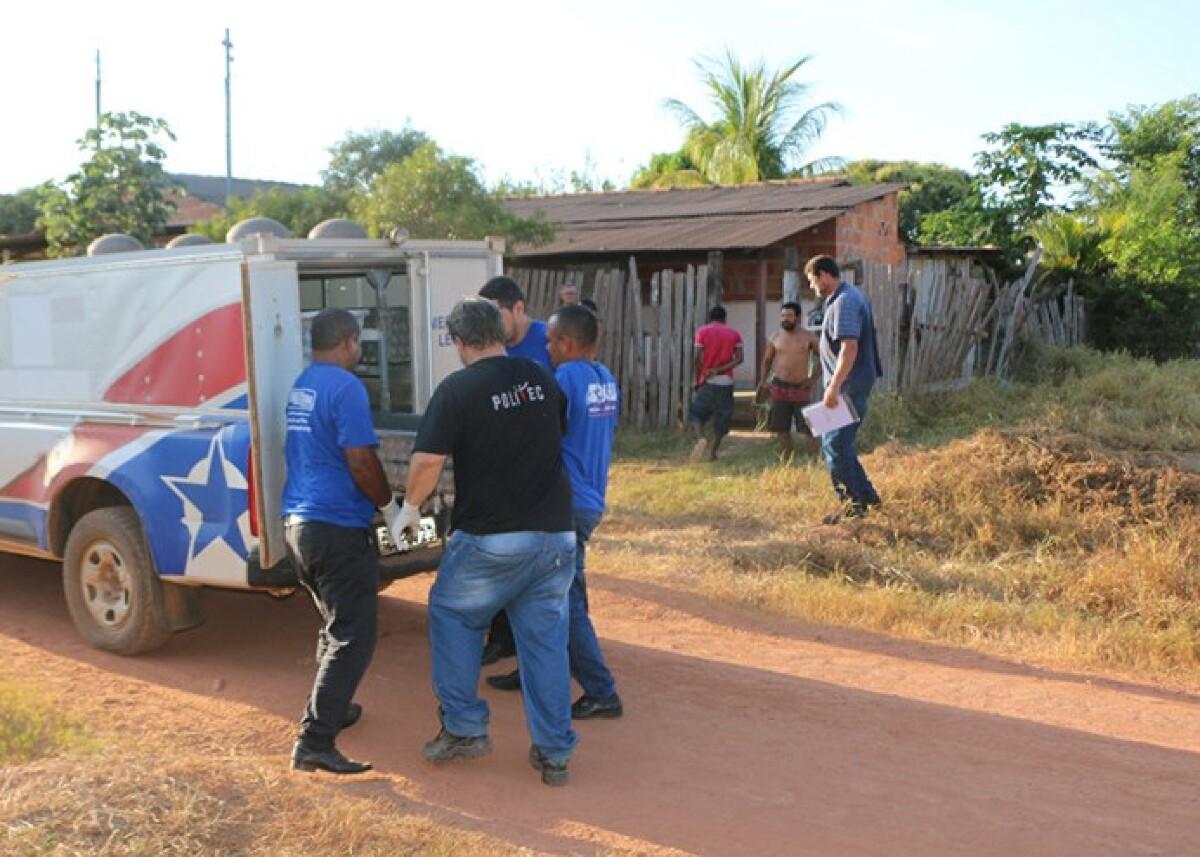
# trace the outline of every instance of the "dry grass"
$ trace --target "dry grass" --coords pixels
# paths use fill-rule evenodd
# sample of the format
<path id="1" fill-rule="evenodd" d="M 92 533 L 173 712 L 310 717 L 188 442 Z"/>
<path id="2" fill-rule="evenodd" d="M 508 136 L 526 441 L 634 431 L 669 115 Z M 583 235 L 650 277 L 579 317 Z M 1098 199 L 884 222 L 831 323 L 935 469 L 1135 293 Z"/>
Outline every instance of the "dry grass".
<path id="1" fill-rule="evenodd" d="M 1046 356 L 1043 385 L 977 386 L 948 397 L 907 400 L 882 396 L 865 431 L 876 440 L 892 437 L 867 457 L 866 465 L 886 501 L 885 509 L 864 521 L 835 528 L 817 524 L 833 502 L 826 474 L 816 461 L 779 467 L 767 439 L 744 441 L 717 465 L 685 465 L 685 439 L 624 437 L 610 487 L 611 512 L 590 562 L 597 572 L 654 579 L 660 583 L 811 620 L 963 645 L 1056 666 L 1103 669 L 1189 687 L 1200 687 L 1200 476 L 1169 464 L 1170 456 L 1146 450 L 1200 449 L 1200 397 L 1180 393 L 1200 386 L 1200 364 L 1182 363 L 1161 366 L 1067 351 Z M 1021 426 L 998 431 L 1003 415 L 1020 418 Z"/>
<path id="2" fill-rule="evenodd" d="M 169 728 L 159 734 L 145 728 L 146 712 L 135 705 L 105 706 L 105 700 L 78 696 L 51 678 L 54 693 L 30 690 L 33 679 L 4 675 L 0 677 L 0 853 L 7 855 L 154 855 L 257 855 L 286 857 L 308 855 L 428 855 L 432 857 L 533 853 L 474 831 L 458 829 L 430 816 L 423 806 L 407 803 L 383 781 L 378 784 L 383 796 L 372 797 L 327 778 L 293 774 L 285 770 L 278 755 L 237 749 L 213 734 L 182 735 Z M 103 724 L 103 732 L 85 733 L 80 723 Z M 147 699 L 147 706 L 161 705 L 161 700 Z"/>
<path id="3" fill-rule="evenodd" d="M 353 796 L 333 787 L 279 771 L 278 759 L 269 764 L 243 759 L 236 764 L 216 764 L 201 757 L 132 749 L 117 743 L 96 754 L 45 759 L 0 772 L 0 853 L 19 855 L 282 855 L 439 855 L 527 853 L 480 834 L 450 829 L 421 814 L 405 812 L 391 800 Z"/>
<path id="4" fill-rule="evenodd" d="M 2 680 L 0 684 L 0 764 L 9 765 L 40 758 L 70 749 L 82 749 L 88 747 L 88 741 L 76 719 L 63 713 L 53 700 L 45 695 L 14 681 Z"/>

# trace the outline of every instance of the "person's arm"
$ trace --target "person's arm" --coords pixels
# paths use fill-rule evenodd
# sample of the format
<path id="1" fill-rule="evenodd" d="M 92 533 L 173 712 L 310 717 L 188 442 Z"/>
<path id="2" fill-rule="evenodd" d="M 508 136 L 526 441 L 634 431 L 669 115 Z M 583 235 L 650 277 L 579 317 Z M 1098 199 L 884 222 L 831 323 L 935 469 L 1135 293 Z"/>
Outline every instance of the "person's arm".
<path id="1" fill-rule="evenodd" d="M 819 340 L 814 336 L 810 336 L 808 342 L 806 356 L 806 375 L 803 384 L 811 384 L 817 377 L 820 371 Z"/>
<path id="2" fill-rule="evenodd" d="M 765 386 L 768 382 L 776 351 L 773 339 L 768 341 L 762 362 L 760 378 L 760 387 Z"/>
<path id="3" fill-rule="evenodd" d="M 406 506 L 411 505 L 419 509 L 429 498 L 436 488 L 448 456 L 425 452 L 415 452 L 410 461 L 408 479 L 404 497 Z"/>
<path id="4" fill-rule="evenodd" d="M 823 401 L 826 406 L 832 408 L 838 404 L 841 387 L 853 368 L 857 358 L 859 344 L 857 339 L 847 338 L 839 340 L 840 347 L 834 373 L 826 389 Z"/>
<path id="5" fill-rule="evenodd" d="M 694 375 L 697 380 L 697 385 L 702 384 L 707 380 L 709 373 L 705 373 L 701 371 L 703 361 L 704 347 L 700 344 L 696 342 L 694 353 Z"/>
<path id="6" fill-rule="evenodd" d="M 735 349 L 731 359 L 722 364 L 712 367 L 709 371 L 709 376 L 720 374 L 733 369 L 744 361 L 744 352 L 743 345 L 740 343 L 735 346 Z"/>
<path id="7" fill-rule="evenodd" d="M 383 467 L 375 448 L 371 446 L 349 447 L 344 452 L 352 477 L 358 489 L 378 507 L 383 508 L 393 501 L 392 493 Z"/>

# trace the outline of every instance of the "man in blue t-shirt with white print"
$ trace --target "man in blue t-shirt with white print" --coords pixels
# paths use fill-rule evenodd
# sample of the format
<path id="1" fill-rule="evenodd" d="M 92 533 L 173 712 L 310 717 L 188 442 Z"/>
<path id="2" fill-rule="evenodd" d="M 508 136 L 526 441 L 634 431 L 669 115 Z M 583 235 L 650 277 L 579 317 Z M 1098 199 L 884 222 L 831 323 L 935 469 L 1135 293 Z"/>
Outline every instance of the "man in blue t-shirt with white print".
<path id="1" fill-rule="evenodd" d="M 316 314 L 311 327 L 313 362 L 297 378 L 288 396 L 286 447 L 287 478 L 282 497 L 286 547 L 300 582 L 310 594 L 324 622 L 319 633 L 316 676 L 292 756 L 293 769 L 355 775 L 371 768 L 370 764 L 349 760 L 334 746 L 338 732 L 357 721 L 363 709 L 351 700 L 372 657 L 376 641 L 378 573 L 376 548 L 370 531 L 376 506 L 381 508 L 394 541 L 406 525 L 419 520 L 419 512 L 397 504 L 376 451 L 378 444 L 366 389 L 352 370 L 361 359 L 360 329 L 353 315 L 344 309 L 330 308 Z"/>
<path id="2" fill-rule="evenodd" d="M 569 655 L 571 674 L 584 691 L 572 707 L 573 719 L 616 718 L 624 714 L 613 676 L 607 666 L 588 612 L 585 572 L 585 553 L 588 540 L 603 516 L 609 467 L 620 404 L 618 385 L 608 368 L 593 359 L 600 329 L 594 312 L 577 304 L 560 307 L 550 318 L 548 329 L 548 350 L 556 368 L 555 377 L 567 403 L 567 427 L 562 444 L 563 460 L 571 480 L 576 547 L 576 570 L 569 594 Z M 489 677 L 489 684 L 500 689 L 515 689 L 520 686 L 519 671 L 508 675 Z"/>

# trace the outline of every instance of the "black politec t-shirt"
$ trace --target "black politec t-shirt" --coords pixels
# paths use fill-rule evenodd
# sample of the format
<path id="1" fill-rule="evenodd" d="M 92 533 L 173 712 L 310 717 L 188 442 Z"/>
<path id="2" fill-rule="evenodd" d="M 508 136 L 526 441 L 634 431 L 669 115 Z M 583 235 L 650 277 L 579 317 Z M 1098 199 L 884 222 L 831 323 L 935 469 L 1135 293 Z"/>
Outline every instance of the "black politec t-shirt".
<path id="1" fill-rule="evenodd" d="M 447 376 L 435 390 L 421 423 L 414 451 L 453 456 L 455 487 L 452 528 L 477 535 L 522 531 L 560 532 L 573 530 L 570 482 L 561 457 L 561 442 L 565 419 L 565 402 L 550 372 L 526 358 L 488 357 Z"/>

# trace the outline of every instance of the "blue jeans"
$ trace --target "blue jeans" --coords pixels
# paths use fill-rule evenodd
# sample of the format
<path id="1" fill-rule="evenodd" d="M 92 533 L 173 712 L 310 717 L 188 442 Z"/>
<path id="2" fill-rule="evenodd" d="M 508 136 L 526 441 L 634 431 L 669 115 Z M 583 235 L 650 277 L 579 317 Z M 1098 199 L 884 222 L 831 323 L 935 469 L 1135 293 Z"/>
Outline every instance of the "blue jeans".
<path id="1" fill-rule="evenodd" d="M 617 695 L 614 679 L 606 664 L 589 614 L 585 574 L 585 558 L 587 542 L 604 514 L 601 510 L 575 508 L 574 513 L 576 543 L 575 570 L 569 593 L 570 626 L 569 641 L 570 673 L 588 696 L 604 701 L 610 701 Z"/>
<path id="2" fill-rule="evenodd" d="M 573 577 L 575 542 L 572 533 L 517 532 L 476 536 L 459 530 L 449 538 L 429 599 L 433 687 L 441 706 L 442 725 L 457 736 L 487 735 L 490 709 L 477 694 L 484 634 L 496 612 L 506 609 L 512 625 L 522 672 L 522 688 L 527 724 L 533 742 L 552 763 L 566 763 L 578 739 L 571 725 L 571 691 L 568 652 L 568 591 Z"/>
<path id="3" fill-rule="evenodd" d="M 870 390 L 851 390 L 843 387 L 842 394 L 848 396 L 860 420 L 838 430 L 828 432 L 821 437 L 821 447 L 834 489 L 840 500 L 861 503 L 872 502 L 878 499 L 878 495 L 861 464 L 854 446 L 857 433 L 862 423 L 866 419 Z"/>

